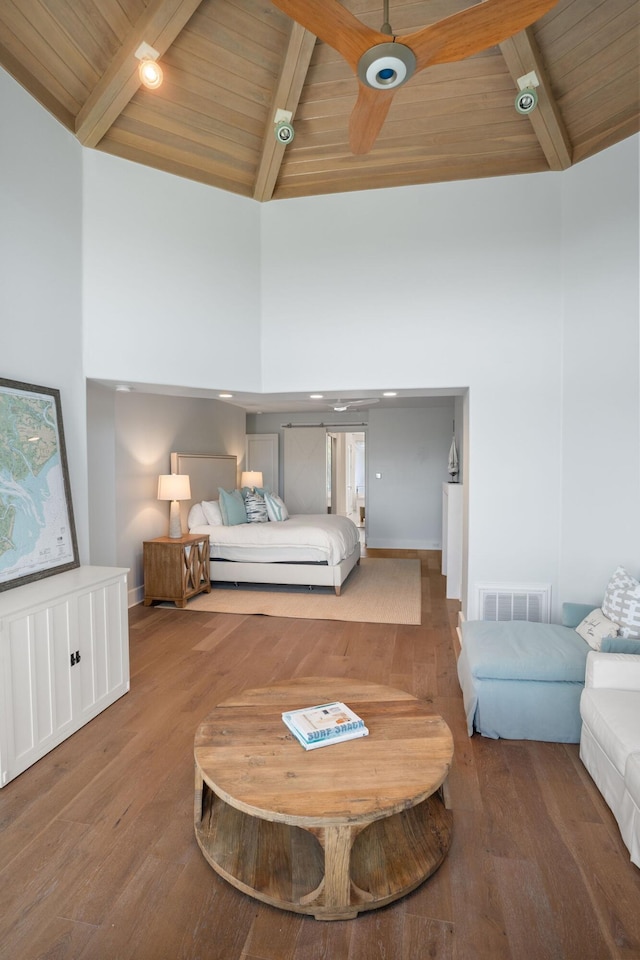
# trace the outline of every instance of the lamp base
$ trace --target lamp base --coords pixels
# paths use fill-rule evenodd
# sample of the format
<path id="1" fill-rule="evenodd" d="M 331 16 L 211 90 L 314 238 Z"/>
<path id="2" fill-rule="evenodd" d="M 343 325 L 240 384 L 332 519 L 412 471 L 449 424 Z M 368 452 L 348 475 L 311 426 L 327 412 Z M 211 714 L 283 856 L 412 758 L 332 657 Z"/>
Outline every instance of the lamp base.
<path id="1" fill-rule="evenodd" d="M 168 537 L 174 539 L 178 539 L 182 537 L 182 529 L 180 513 L 180 505 L 178 500 L 173 500 L 170 504 L 170 515 L 169 530 Z"/>

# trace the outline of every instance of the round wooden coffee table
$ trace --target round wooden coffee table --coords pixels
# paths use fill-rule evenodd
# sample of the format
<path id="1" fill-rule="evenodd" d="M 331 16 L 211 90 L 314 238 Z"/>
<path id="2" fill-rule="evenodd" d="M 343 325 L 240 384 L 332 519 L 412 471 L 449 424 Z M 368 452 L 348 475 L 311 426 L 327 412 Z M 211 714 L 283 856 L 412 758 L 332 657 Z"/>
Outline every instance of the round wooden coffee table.
<path id="1" fill-rule="evenodd" d="M 354 918 L 359 912 L 380 907 L 413 890 L 439 867 L 451 843 L 452 817 L 443 800 L 443 787 L 452 761 L 453 743 L 448 725 L 425 704 L 405 692 L 377 684 L 346 679 L 307 678 L 246 691 L 221 703 L 200 725 L 195 736 L 195 834 L 205 858 L 219 874 L 243 892 L 274 906 L 326 920 Z M 309 751 L 304 750 L 282 722 L 281 712 L 335 700 L 344 701 L 365 720 L 370 736 Z"/>

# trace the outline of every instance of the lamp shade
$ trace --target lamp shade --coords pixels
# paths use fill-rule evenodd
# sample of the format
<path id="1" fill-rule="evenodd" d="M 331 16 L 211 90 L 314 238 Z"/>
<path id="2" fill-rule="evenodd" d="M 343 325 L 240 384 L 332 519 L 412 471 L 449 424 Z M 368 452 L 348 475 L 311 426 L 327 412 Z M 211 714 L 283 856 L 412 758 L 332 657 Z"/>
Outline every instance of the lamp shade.
<path id="1" fill-rule="evenodd" d="M 253 488 L 263 486 L 263 473 L 260 471 L 243 471 L 241 474 L 241 486 Z"/>
<path id="2" fill-rule="evenodd" d="M 191 498 L 189 475 L 169 474 L 171 475 L 160 475 L 158 482 L 158 491 L 157 498 L 160 500 L 185 500 Z"/>

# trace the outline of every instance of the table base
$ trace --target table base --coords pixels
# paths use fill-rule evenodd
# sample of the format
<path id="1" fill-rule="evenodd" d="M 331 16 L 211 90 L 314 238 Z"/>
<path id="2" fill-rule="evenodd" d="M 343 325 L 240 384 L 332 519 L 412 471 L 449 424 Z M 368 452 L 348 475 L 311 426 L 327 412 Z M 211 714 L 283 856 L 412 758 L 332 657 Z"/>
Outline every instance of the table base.
<path id="1" fill-rule="evenodd" d="M 378 908 L 407 894 L 421 884 L 440 866 L 450 846 L 452 829 L 452 814 L 445 806 L 441 790 L 418 804 L 393 815 L 365 824 L 343 823 L 306 828 L 250 815 L 226 803 L 216 795 L 196 768 L 195 799 L 195 834 L 203 855 L 216 872 L 244 893 L 273 906 L 325 920 L 353 919 L 362 911 Z"/>

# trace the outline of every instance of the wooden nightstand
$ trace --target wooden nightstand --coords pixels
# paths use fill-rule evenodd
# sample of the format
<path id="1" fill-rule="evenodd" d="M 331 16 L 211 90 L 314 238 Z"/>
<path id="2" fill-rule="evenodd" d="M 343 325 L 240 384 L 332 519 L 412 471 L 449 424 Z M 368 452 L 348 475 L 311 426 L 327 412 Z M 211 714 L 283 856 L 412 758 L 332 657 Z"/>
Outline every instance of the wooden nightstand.
<path id="1" fill-rule="evenodd" d="M 185 535 L 179 538 L 160 537 L 143 543 L 144 583 L 144 605 L 150 605 L 155 601 L 174 601 L 178 607 L 185 607 L 188 599 L 202 592 L 211 592 L 209 556 L 209 535 Z"/>

